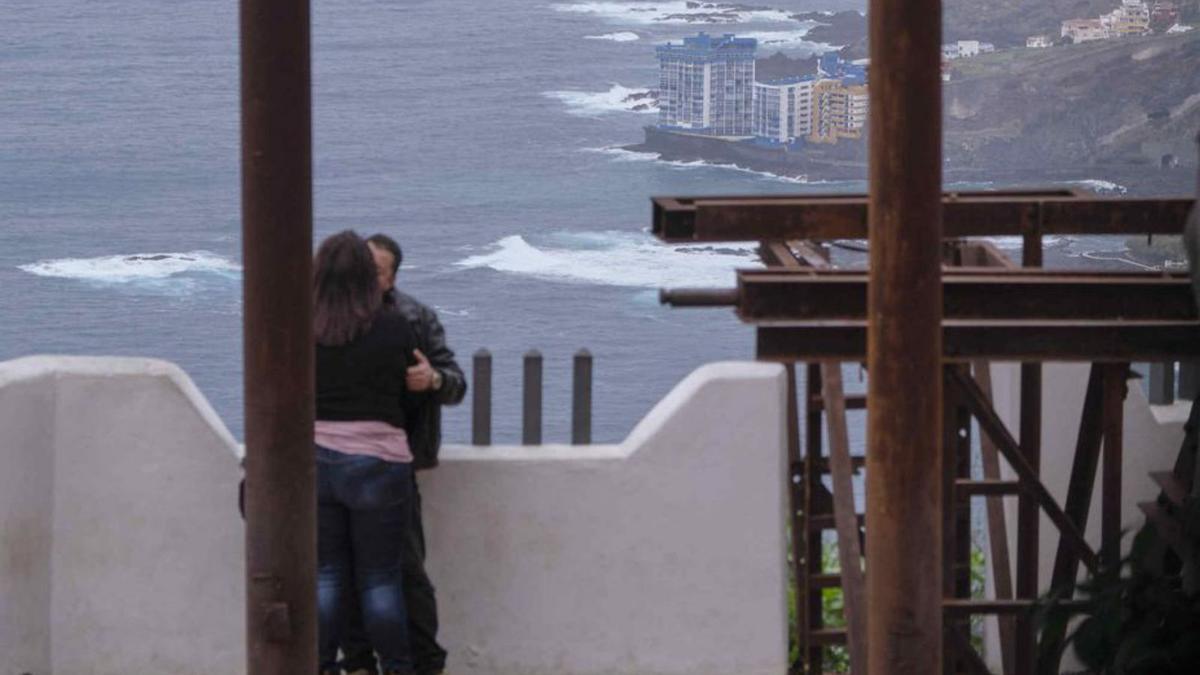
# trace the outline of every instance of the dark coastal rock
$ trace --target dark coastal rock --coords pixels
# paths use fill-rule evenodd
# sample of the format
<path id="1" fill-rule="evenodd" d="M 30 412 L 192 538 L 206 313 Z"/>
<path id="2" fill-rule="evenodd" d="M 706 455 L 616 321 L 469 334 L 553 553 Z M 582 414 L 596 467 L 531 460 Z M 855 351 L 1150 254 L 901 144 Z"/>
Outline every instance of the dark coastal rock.
<path id="1" fill-rule="evenodd" d="M 813 21 L 819 24 L 810 31 L 806 37 L 809 41 L 841 46 L 850 45 L 866 39 L 868 31 L 868 23 L 866 18 L 857 11 L 844 11 L 831 14 L 819 12 L 811 12 L 791 15 L 796 21 Z"/>

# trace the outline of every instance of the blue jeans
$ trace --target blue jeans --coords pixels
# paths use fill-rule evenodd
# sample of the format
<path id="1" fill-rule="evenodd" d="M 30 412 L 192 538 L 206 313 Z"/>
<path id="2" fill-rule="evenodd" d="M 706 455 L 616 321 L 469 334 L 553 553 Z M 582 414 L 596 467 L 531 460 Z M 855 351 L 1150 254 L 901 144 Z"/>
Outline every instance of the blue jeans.
<path id="1" fill-rule="evenodd" d="M 411 673 L 413 668 L 408 637 L 408 624 L 402 582 L 403 545 L 410 535 L 413 476 L 411 464 L 387 462 L 375 458 L 344 454 L 318 446 L 316 451 L 318 472 L 318 593 L 320 633 L 319 650 L 321 668 L 333 670 L 337 668 L 337 650 L 356 581 L 363 619 L 372 644 L 380 656 L 385 672 Z"/>

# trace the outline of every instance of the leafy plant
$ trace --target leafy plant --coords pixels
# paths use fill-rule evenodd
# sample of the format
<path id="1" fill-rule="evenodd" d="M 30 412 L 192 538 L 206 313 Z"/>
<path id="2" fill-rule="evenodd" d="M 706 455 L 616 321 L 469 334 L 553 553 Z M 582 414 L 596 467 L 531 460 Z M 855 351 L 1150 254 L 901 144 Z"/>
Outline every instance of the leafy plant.
<path id="1" fill-rule="evenodd" d="M 1200 500 L 1191 499 L 1181 511 L 1183 551 L 1167 556 L 1154 525 L 1148 523 L 1135 536 L 1129 556 L 1116 567 L 1104 568 L 1078 585 L 1077 590 L 1083 601 L 1082 607 L 1064 605 L 1063 600 L 1071 596 L 1071 589 L 1057 592 L 1045 599 L 1040 615 L 1044 628 L 1062 631 L 1074 616 L 1082 617 L 1063 643 L 1062 648 L 1072 645 L 1076 655 L 1091 672 L 1115 675 L 1163 675 L 1195 673 L 1200 662 L 1200 591 L 1184 586 L 1184 572 L 1197 563 L 1196 556 L 1200 548 Z"/>

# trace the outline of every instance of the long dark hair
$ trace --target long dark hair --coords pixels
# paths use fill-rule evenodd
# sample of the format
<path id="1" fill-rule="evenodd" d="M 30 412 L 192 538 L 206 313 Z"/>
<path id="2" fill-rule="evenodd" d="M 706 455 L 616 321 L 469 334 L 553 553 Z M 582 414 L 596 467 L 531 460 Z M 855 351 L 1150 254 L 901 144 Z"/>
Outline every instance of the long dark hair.
<path id="1" fill-rule="evenodd" d="M 369 330 L 381 306 L 382 297 L 378 287 L 376 267 L 367 243 L 353 231 L 347 230 L 329 237 L 319 246 L 314 263 L 314 330 L 317 343 L 324 346 L 337 346 L 346 344 Z"/>

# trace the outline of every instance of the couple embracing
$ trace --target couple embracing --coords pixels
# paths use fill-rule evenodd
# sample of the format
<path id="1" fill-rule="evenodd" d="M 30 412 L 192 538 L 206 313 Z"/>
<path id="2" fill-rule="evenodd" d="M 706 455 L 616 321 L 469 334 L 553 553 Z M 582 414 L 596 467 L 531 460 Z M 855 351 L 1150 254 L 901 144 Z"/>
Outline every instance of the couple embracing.
<path id="1" fill-rule="evenodd" d="M 441 406 L 458 404 L 465 394 L 466 381 L 446 343 L 443 328 L 433 311 L 393 287 L 403 254 L 395 240 L 380 234 L 365 240 L 348 230 L 330 237 L 319 246 L 314 265 L 314 323 L 316 339 L 316 447 L 318 498 L 318 557 L 319 653 L 321 674 L 375 675 L 380 665 L 386 675 L 434 675 L 443 671 L 447 652 L 437 643 L 437 613 L 434 590 L 424 570 L 425 548 L 415 470 L 435 466 L 440 439 Z"/>

